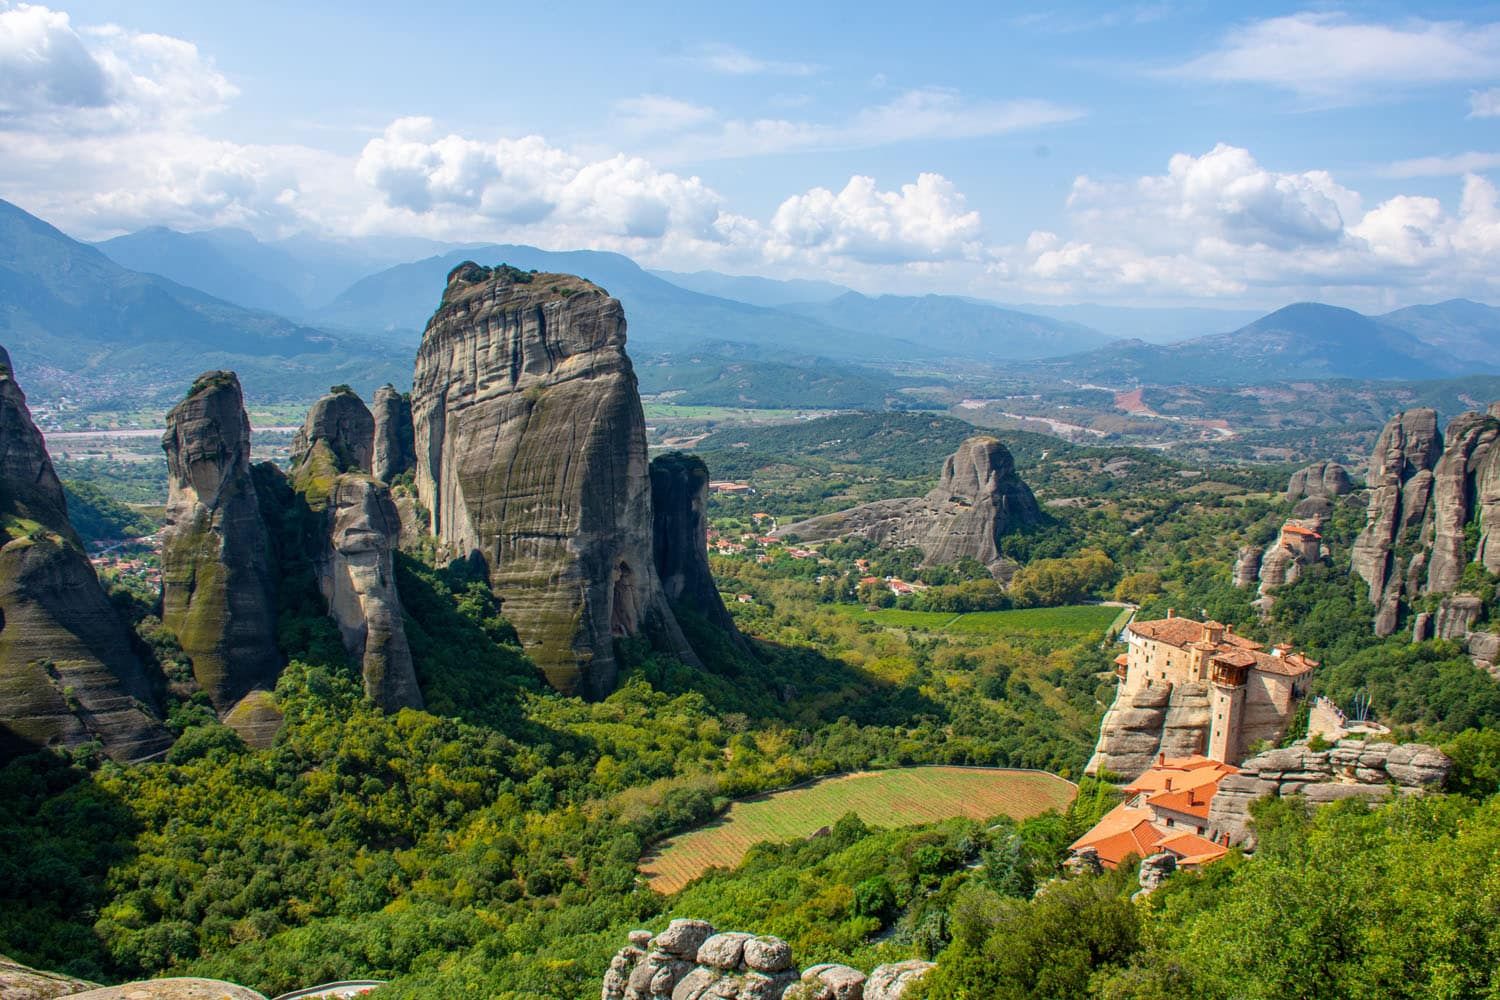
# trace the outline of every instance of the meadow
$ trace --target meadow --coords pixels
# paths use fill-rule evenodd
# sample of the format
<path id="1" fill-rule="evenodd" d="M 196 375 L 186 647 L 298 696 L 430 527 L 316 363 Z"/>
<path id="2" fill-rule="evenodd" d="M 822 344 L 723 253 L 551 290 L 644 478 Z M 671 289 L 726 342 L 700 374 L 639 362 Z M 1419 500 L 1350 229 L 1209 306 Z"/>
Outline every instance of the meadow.
<path id="1" fill-rule="evenodd" d="M 829 777 L 803 786 L 740 800 L 714 821 L 663 842 L 642 859 L 640 870 L 655 890 L 674 893 L 712 867 L 735 867 L 755 843 L 807 838 L 853 811 L 869 826 L 891 828 L 958 817 L 985 819 L 1004 815 L 1020 821 L 1051 809 L 1064 810 L 1077 792 L 1072 782 L 1044 772 L 988 768 L 934 766 L 902 768 Z"/>

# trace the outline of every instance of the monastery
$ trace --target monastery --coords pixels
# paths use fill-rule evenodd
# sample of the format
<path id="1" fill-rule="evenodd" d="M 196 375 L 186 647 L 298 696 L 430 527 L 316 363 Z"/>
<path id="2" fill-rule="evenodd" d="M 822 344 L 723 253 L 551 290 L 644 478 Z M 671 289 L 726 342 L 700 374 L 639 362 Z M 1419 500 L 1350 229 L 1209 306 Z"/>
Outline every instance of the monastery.
<path id="1" fill-rule="evenodd" d="M 1165 851 L 1176 857 L 1178 867 L 1196 867 L 1224 857 L 1228 850 L 1226 836 L 1215 837 L 1209 828 L 1209 805 L 1223 777 L 1238 773 L 1237 767 L 1198 755 L 1174 759 L 1159 757 L 1154 765 L 1124 789 L 1124 800 L 1069 847 L 1074 857 L 1092 853 L 1104 868 L 1115 869 L 1129 857 L 1145 858 Z"/>
<path id="2" fill-rule="evenodd" d="M 1132 622 L 1122 634 L 1128 649 L 1115 660 L 1119 684 L 1115 700 L 1102 723 L 1099 745 L 1086 770 L 1094 775 L 1106 772 L 1130 779 L 1140 775 L 1164 754 L 1171 757 L 1202 755 L 1211 760 L 1236 765 L 1256 741 L 1279 741 L 1317 663 L 1283 645 L 1270 648 L 1234 632 L 1232 626 L 1177 617 L 1170 610 L 1166 619 Z"/>

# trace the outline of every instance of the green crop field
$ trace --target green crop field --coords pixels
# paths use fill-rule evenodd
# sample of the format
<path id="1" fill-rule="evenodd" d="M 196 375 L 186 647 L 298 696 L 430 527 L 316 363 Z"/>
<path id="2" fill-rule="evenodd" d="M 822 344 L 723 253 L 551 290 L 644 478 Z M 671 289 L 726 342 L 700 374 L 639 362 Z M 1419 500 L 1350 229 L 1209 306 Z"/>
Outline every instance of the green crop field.
<path id="1" fill-rule="evenodd" d="M 858 619 L 890 627 L 955 634 L 1004 635 L 1051 635 L 1064 634 L 1080 636 L 1101 635 L 1120 619 L 1120 625 L 1128 615 L 1128 609 L 1099 605 L 1076 605 L 1070 606 L 957 614 L 886 609 L 873 611 L 848 607 L 845 612 Z"/>
<path id="2" fill-rule="evenodd" d="M 1004 815 L 1020 820 L 1051 809 L 1065 809 L 1077 792 L 1074 784 L 1047 773 L 1001 769 L 941 766 L 905 768 L 838 776 L 793 789 L 733 802 L 727 813 L 706 825 L 663 842 L 642 860 L 640 869 L 655 890 L 674 893 L 714 866 L 734 867 L 757 842 L 805 838 L 852 811 L 871 826 L 896 827 L 962 816 L 983 819 Z"/>

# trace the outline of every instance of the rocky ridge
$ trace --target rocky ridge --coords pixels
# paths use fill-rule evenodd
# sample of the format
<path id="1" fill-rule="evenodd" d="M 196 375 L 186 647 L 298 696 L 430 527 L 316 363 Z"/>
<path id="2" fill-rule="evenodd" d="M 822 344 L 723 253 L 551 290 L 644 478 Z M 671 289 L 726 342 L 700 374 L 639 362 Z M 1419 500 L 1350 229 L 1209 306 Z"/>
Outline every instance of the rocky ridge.
<path id="1" fill-rule="evenodd" d="M 1209 686 L 1205 681 L 1143 688 L 1131 697 L 1118 694 L 1101 721 L 1099 741 L 1084 773 L 1095 775 L 1106 772 L 1131 779 L 1146 771 L 1161 754 L 1173 759 L 1204 753 L 1211 723 L 1211 700 Z"/>
<path id="2" fill-rule="evenodd" d="M 1006 576 L 1010 564 L 1000 554 L 1000 540 L 1004 535 L 1042 522 L 1043 514 L 1031 490 L 1015 472 L 1013 458 L 1002 442 L 984 435 L 968 438 L 944 463 L 939 485 L 923 497 L 883 500 L 783 526 L 775 535 L 813 541 L 854 535 L 891 548 L 916 547 L 924 553 L 924 565 L 950 564 L 969 557 L 987 566 L 996 576 Z"/>
<path id="3" fill-rule="evenodd" d="M 739 998 L 743 1000 L 897 1000 L 933 966 L 931 962 L 911 961 L 881 965 L 868 974 L 845 965 L 821 964 L 799 971 L 794 965 L 791 947 L 780 938 L 736 932 L 719 932 L 706 921 L 678 918 L 658 935 L 642 930 L 630 932 L 630 943 L 615 954 L 603 979 L 600 1000 L 709 1000 L 713 998 Z"/>
<path id="4" fill-rule="evenodd" d="M 1325 749 L 1315 750 L 1304 740 L 1290 747 L 1269 750 L 1242 761 L 1237 774 L 1223 777 L 1211 801 L 1208 822 L 1211 838 L 1228 837 L 1231 844 L 1254 847 L 1249 808 L 1253 802 L 1266 796 L 1283 797 L 1300 793 L 1313 805 L 1353 798 L 1375 803 L 1394 795 L 1408 795 L 1441 789 L 1453 762 L 1437 748 L 1417 743 L 1398 744 L 1344 739 Z"/>
<path id="5" fill-rule="evenodd" d="M 4 350 L 0 349 L 0 552 L 0 758 L 46 746 L 72 746 L 97 740 L 109 755 L 124 762 L 148 757 L 168 747 L 171 739 L 156 717 L 156 692 L 153 679 L 134 652 L 129 631 L 108 600 L 69 520 L 63 489 Z"/>
<path id="6" fill-rule="evenodd" d="M 662 589 L 653 557 L 651 490 L 642 409 L 625 343 L 626 323 L 620 302 L 592 283 L 570 275 L 529 273 L 465 263 L 451 271 L 442 299 L 423 336 L 416 363 L 412 401 L 416 455 L 415 484 L 439 542 L 456 555 L 478 554 L 525 648 L 557 689 L 599 697 L 613 689 L 617 672 L 613 649 L 614 639 L 644 633 L 696 665 Z"/>

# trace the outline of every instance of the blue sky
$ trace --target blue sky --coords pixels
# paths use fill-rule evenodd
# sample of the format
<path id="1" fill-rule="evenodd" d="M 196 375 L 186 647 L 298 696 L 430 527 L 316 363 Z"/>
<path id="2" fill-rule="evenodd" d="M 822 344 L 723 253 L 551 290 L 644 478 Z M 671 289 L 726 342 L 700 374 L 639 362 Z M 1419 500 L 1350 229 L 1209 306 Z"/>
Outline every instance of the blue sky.
<path id="1" fill-rule="evenodd" d="M 649 5 L 333 4 L 74 3 L 53 8 L 0 1 L 0 194 L 86 238 L 160 224 L 186 229 L 239 225 L 265 237 L 399 234 L 617 249 L 660 267 L 831 278 L 868 290 L 957 292 L 997 299 L 1273 306 L 1304 297 L 1376 309 L 1458 295 L 1500 302 L 1493 260 L 1500 249 L 1500 5 L 1280 4 L 1147 3 L 1138 5 L 868 4 Z"/>

